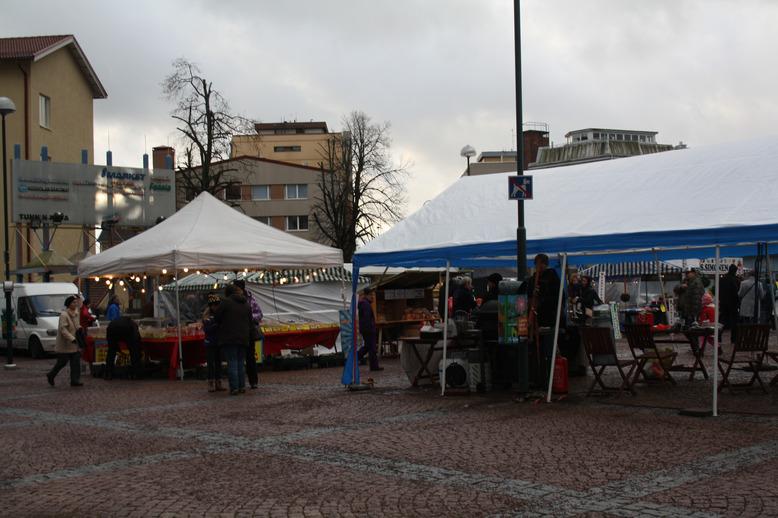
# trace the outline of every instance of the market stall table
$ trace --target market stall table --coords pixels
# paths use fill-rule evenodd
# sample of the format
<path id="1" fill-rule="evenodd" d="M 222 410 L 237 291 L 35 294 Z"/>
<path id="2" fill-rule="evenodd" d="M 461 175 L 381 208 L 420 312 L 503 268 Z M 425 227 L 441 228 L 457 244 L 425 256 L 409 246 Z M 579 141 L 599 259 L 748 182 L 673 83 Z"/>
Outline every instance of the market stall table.
<path id="1" fill-rule="evenodd" d="M 282 349 L 288 349 L 299 350 L 318 345 L 328 348 L 334 348 L 341 327 L 336 324 L 307 329 L 291 329 L 286 331 L 269 329 L 265 326 L 262 326 L 264 336 L 263 349 L 263 355 L 269 355 L 280 354 Z"/>
<path id="2" fill-rule="evenodd" d="M 435 352 L 444 350 L 443 345 L 437 346 L 438 342 L 442 342 L 442 336 L 438 337 L 416 337 L 400 337 L 399 340 L 409 345 L 411 350 L 420 364 L 418 370 L 411 380 L 412 386 L 417 387 L 420 380 L 427 379 L 434 383 L 438 376 L 435 370 L 431 371 L 429 365 Z M 455 351 L 462 348 L 456 345 L 454 341 L 450 339 L 447 351 Z M 419 351 L 418 345 L 428 345 L 429 347 L 424 355 Z"/>
<path id="3" fill-rule="evenodd" d="M 389 321 L 383 320 L 375 322 L 378 333 L 378 338 L 377 345 L 381 354 L 383 354 L 383 338 L 384 330 L 388 330 L 398 328 L 404 329 L 407 327 L 412 326 L 421 327 L 422 324 L 429 320 L 415 319 L 405 319 L 401 320 L 395 320 Z"/>
<path id="4" fill-rule="evenodd" d="M 701 371 L 705 380 L 709 379 L 707 371 L 703 363 L 703 357 L 704 349 L 699 346 L 700 338 L 704 338 L 711 337 L 715 331 L 715 327 L 699 327 L 695 328 L 691 328 L 680 331 L 684 338 L 676 338 L 674 333 L 670 330 L 656 329 L 652 328 L 655 336 L 663 336 L 667 335 L 671 338 L 661 339 L 653 339 L 656 344 L 689 344 L 694 360 L 693 365 L 674 365 L 668 370 L 673 371 L 690 372 L 689 380 L 692 381 L 697 370 Z"/>

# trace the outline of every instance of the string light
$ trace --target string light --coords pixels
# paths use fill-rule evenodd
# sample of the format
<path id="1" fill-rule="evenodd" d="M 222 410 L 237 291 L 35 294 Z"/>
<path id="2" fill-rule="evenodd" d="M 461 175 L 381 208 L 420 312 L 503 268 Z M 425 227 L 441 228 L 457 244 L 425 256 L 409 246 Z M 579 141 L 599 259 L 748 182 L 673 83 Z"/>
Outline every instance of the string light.
<path id="1" fill-rule="evenodd" d="M 144 273 L 143 280 L 147 280 L 147 277 Z"/>
<path id="2" fill-rule="evenodd" d="M 141 291 L 141 293 L 145 294 L 146 292 L 145 288 L 142 288 Z"/>
<path id="3" fill-rule="evenodd" d="M 163 291 L 163 287 L 161 286 L 159 286 L 158 289 L 160 292 Z"/>
<path id="4" fill-rule="evenodd" d="M 167 269 L 162 269 L 162 273 L 163 275 L 167 274 Z"/>
<path id="5" fill-rule="evenodd" d="M 99 282 L 100 280 L 100 278 L 98 277 L 96 277 L 94 278 L 95 282 Z"/>
<path id="6" fill-rule="evenodd" d="M 223 277 L 223 280 L 226 281 L 228 280 L 228 276 L 226 273 Z"/>
<path id="7" fill-rule="evenodd" d="M 112 289 L 113 288 L 113 284 L 109 283 L 108 286 L 109 289 Z"/>
<path id="8" fill-rule="evenodd" d="M 246 268 L 244 268 L 244 273 L 248 273 L 248 269 Z"/>
<path id="9" fill-rule="evenodd" d="M 200 275 L 201 273 L 198 269 L 196 272 L 196 275 Z"/>
<path id="10" fill-rule="evenodd" d="M 105 283 L 106 285 L 110 286 L 111 284 L 110 280 L 106 280 Z"/>
<path id="11" fill-rule="evenodd" d="M 189 269 L 188 268 L 184 268 L 183 271 L 184 273 L 188 273 Z"/>
<path id="12" fill-rule="evenodd" d="M 218 282 L 215 282 L 213 286 L 213 289 L 217 289 L 218 287 Z"/>
<path id="13" fill-rule="evenodd" d="M 124 281 L 122 280 L 120 280 L 119 283 L 120 286 L 124 286 Z"/>

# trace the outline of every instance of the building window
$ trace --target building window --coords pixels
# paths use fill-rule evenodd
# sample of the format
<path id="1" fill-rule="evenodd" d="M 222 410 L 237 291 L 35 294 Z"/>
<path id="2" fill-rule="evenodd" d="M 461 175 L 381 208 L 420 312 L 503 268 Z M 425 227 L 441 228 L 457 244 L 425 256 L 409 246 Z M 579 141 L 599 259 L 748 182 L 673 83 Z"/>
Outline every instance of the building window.
<path id="1" fill-rule="evenodd" d="M 308 216 L 286 216 L 286 231 L 308 231 Z"/>
<path id="2" fill-rule="evenodd" d="M 226 187 L 225 192 L 225 199 L 234 201 L 235 200 L 241 200 L 241 188 L 240 184 L 231 184 Z"/>
<path id="3" fill-rule="evenodd" d="M 641 135 L 640 138 L 640 142 L 646 142 L 646 137 L 643 135 Z"/>
<path id="4" fill-rule="evenodd" d="M 287 184 L 285 187 L 285 197 L 287 200 L 298 199 L 307 199 L 308 193 L 307 184 Z"/>
<path id="5" fill-rule="evenodd" d="M 252 185 L 251 190 L 252 200 L 270 200 L 270 185 Z"/>
<path id="6" fill-rule="evenodd" d="M 593 133 L 593 139 L 595 140 L 599 140 L 600 136 L 601 135 L 597 132 Z"/>
<path id="7" fill-rule="evenodd" d="M 252 218 L 266 225 L 271 225 L 271 217 L 269 216 L 256 216 Z"/>
<path id="8" fill-rule="evenodd" d="M 273 152 L 300 152 L 301 150 L 301 146 L 297 145 L 292 145 L 290 146 L 274 146 L 273 150 L 275 151 Z"/>
<path id="9" fill-rule="evenodd" d="M 615 140 L 616 136 L 615 134 L 609 134 L 609 140 Z"/>
<path id="10" fill-rule="evenodd" d="M 46 96 L 41 94 L 39 97 L 39 122 L 41 127 L 47 128 L 51 128 L 51 102 L 50 98 Z"/>

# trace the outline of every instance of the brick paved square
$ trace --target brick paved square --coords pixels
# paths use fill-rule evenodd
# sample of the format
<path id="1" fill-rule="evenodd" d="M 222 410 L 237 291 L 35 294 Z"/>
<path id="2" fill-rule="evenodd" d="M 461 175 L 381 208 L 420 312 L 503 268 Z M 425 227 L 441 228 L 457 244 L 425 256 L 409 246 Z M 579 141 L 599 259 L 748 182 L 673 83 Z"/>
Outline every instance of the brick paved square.
<path id="1" fill-rule="evenodd" d="M 638 386 L 638 396 L 582 398 L 590 377 L 573 379 L 571 396 L 555 404 L 516 403 L 509 392 L 441 397 L 435 388 L 411 389 L 397 361 L 385 361 L 387 370 L 375 376 L 374 390 L 351 394 L 339 386 L 340 369 L 261 373 L 261 388 L 238 397 L 206 393 L 204 381 L 124 380 L 105 381 L 86 376 L 84 388 L 72 389 L 63 382 L 51 390 L 42 377 L 52 360 L 19 359 L 17 371 L 0 371 L 0 433 L 8 452 L 0 469 L 2 516 L 727 516 L 757 516 L 777 513 L 777 495 L 768 482 L 778 474 L 778 414 L 772 394 L 722 394 L 722 417 L 703 419 L 678 416 L 676 409 L 688 405 L 704 406 L 710 394 L 710 383 L 679 381 L 678 387 Z"/>

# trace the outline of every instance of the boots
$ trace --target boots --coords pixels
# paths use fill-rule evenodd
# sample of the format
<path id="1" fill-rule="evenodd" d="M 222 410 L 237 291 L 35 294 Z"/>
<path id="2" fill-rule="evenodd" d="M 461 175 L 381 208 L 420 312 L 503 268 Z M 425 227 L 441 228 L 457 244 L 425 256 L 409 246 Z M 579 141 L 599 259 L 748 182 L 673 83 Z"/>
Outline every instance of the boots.
<path id="1" fill-rule="evenodd" d="M 218 391 L 226 391 L 227 389 L 222 386 L 222 381 L 219 379 L 218 378 L 215 382 L 215 390 Z"/>
<path id="2" fill-rule="evenodd" d="M 213 380 L 208 380 L 208 392 L 215 392 L 216 390 L 216 382 Z"/>

